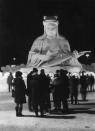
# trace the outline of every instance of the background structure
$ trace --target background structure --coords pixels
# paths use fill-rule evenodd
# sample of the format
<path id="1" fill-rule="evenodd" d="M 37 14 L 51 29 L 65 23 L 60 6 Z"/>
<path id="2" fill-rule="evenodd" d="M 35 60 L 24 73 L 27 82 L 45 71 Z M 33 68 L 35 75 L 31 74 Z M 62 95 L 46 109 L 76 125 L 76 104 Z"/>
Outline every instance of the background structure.
<path id="1" fill-rule="evenodd" d="M 91 56 L 87 58 L 88 57 L 84 56 L 79 60 L 83 63 L 86 64 L 94 63 L 95 61 L 95 45 L 94 47 L 95 39 L 95 10 L 95 0 L 33 0 L 27 0 L 0 0 L 0 66 L 4 66 L 10 64 L 17 64 L 26 63 L 28 55 L 28 53 L 30 49 L 34 39 L 43 34 L 43 27 L 42 25 L 43 15 L 58 15 L 60 24 L 59 27 L 59 31 L 61 35 L 65 36 L 68 40 L 71 46 L 72 51 L 73 50 L 75 49 L 79 51 L 88 50 L 92 50 Z"/>

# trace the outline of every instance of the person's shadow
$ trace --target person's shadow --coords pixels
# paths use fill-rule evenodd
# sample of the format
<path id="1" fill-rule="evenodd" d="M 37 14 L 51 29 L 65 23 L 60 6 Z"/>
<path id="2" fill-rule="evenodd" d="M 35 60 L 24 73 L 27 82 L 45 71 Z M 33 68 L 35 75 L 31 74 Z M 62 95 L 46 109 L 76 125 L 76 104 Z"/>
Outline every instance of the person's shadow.
<path id="1" fill-rule="evenodd" d="M 45 118 L 48 119 L 46 118 L 51 119 L 75 119 L 77 117 L 73 116 L 68 116 L 61 114 L 63 115 L 57 115 L 53 114 L 51 115 L 50 113 L 49 115 L 45 115 L 41 117 L 40 115 L 36 117 L 35 115 L 24 115 L 21 117 L 27 117 L 40 118 Z"/>
<path id="2" fill-rule="evenodd" d="M 80 103 L 76 106 L 74 108 L 74 106 L 70 108 L 69 108 L 68 112 L 64 113 L 64 112 L 61 111 L 63 110 L 52 110 L 48 113 L 46 114 L 42 117 L 38 116 L 37 118 L 46 118 L 61 119 L 74 119 L 77 117 L 73 115 L 76 114 L 80 114 L 84 113 L 89 114 L 95 114 L 95 103 L 91 102 L 83 102 L 85 103 Z M 36 117 L 35 114 L 33 115 L 23 115 L 23 117 Z"/>
<path id="3" fill-rule="evenodd" d="M 62 113 L 62 110 L 54 111 L 56 110 L 52 110 L 48 113 L 45 113 L 43 117 L 40 116 L 40 115 L 36 117 L 35 114 L 30 114 L 32 115 L 28 114 L 30 115 L 23 115 L 23 117 L 33 117 L 36 118 L 34 117 L 39 118 L 48 118 L 52 119 L 50 118 L 55 119 L 75 119 L 76 117 L 72 115 L 68 115 L 69 113 L 70 112 L 64 113 Z"/>

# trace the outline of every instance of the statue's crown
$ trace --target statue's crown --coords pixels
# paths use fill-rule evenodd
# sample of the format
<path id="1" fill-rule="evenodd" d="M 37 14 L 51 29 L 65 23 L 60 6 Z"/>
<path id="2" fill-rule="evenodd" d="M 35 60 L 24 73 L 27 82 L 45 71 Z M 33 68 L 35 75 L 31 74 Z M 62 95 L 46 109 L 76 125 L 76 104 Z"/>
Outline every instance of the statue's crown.
<path id="1" fill-rule="evenodd" d="M 43 20 L 46 21 L 50 21 L 57 22 L 58 20 L 58 16 L 43 16 Z"/>

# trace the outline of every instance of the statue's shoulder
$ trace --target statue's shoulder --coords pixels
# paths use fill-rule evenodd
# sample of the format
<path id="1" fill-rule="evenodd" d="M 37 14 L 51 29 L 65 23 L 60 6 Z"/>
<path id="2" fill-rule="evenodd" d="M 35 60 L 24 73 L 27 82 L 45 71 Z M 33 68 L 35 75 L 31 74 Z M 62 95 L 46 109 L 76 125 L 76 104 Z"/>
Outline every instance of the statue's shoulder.
<path id="1" fill-rule="evenodd" d="M 61 36 L 59 36 L 60 41 L 60 45 L 64 47 L 64 49 L 66 49 L 70 51 L 70 46 L 69 42 L 65 37 Z"/>
<path id="2" fill-rule="evenodd" d="M 35 42 L 39 42 L 45 39 L 45 35 L 42 35 L 38 37 L 33 41 Z"/>
<path id="3" fill-rule="evenodd" d="M 64 36 L 60 35 L 59 34 L 58 39 L 64 41 L 68 41 Z"/>
<path id="4" fill-rule="evenodd" d="M 45 37 L 46 36 L 42 35 L 40 36 L 35 39 L 34 40 L 32 46 L 32 48 L 38 47 L 39 49 L 40 45 L 44 39 Z"/>

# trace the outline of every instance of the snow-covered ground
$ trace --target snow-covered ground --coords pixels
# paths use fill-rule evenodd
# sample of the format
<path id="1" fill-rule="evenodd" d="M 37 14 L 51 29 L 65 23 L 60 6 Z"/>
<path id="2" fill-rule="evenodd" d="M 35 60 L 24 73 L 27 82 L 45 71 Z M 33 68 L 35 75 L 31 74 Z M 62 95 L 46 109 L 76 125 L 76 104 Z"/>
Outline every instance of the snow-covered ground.
<path id="1" fill-rule="evenodd" d="M 35 117 L 35 116 L 34 112 L 29 112 L 28 109 L 28 103 L 24 104 L 23 111 L 24 116 L 22 117 L 16 117 L 15 108 L 15 104 L 13 99 L 10 94 L 11 93 L 0 93 L 0 131 L 95 131 L 95 92 L 92 92 L 88 94 L 87 99 L 89 101 L 82 102 L 84 101 L 79 101 L 79 104 L 77 105 L 71 105 L 69 102 L 69 108 L 71 111 L 67 114 L 47 113 L 45 117 L 41 118 L 42 117 Z M 79 98 L 80 100 L 80 97 Z"/>

